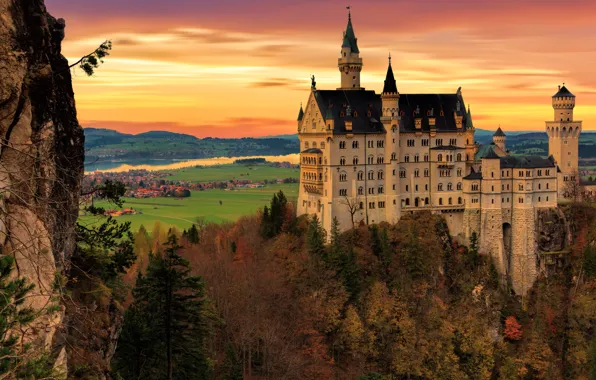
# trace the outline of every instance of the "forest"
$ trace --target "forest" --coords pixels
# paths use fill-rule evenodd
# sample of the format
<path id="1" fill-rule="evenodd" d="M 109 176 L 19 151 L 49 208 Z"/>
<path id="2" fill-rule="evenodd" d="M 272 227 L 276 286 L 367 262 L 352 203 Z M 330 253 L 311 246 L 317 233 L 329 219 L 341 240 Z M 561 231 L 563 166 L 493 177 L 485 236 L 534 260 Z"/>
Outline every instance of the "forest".
<path id="1" fill-rule="evenodd" d="M 575 242 L 561 269 L 548 277 L 541 277 L 523 301 L 500 283 L 490 258 L 478 252 L 475 238 L 468 248 L 453 241 L 442 218 L 425 212 L 404 216 L 398 224 L 363 225 L 341 234 L 336 223 L 328 240 L 317 218 L 296 217 L 292 205 L 280 191 L 260 214 L 244 217 L 234 223 L 196 225 L 185 231 L 168 230 L 156 223 L 151 236 L 142 228 L 133 236 L 137 259 L 122 279 L 133 290 L 123 297 L 124 324 L 112 366 L 113 375 L 124 378 L 271 379 L 584 379 L 596 379 L 596 335 L 593 328 L 596 316 L 596 209 L 579 203 L 565 206 Z"/>

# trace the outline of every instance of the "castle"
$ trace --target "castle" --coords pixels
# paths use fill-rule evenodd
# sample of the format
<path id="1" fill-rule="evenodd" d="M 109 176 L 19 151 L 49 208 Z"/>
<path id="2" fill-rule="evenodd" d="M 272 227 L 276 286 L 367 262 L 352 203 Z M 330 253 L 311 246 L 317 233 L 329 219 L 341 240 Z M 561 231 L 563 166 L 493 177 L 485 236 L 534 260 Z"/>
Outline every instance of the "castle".
<path id="1" fill-rule="evenodd" d="M 549 141 L 549 157 L 509 155 L 506 146 L 506 136 L 500 128 L 493 134 L 493 143 L 482 145 L 475 142 L 475 130 L 470 109 L 465 107 L 461 89 L 452 94 L 403 94 L 398 91 L 390 59 L 381 95 L 361 87 L 360 76 L 363 65 L 351 19 L 349 14 L 338 63 L 342 86 L 334 90 L 318 90 L 313 75 L 311 91 L 304 108 L 300 107 L 298 119 L 298 133 L 301 149 L 301 178 L 297 210 L 298 215 L 316 214 L 328 232 L 335 217 L 339 221 L 341 229 L 345 230 L 362 223 L 398 222 L 402 214 L 426 210 L 443 215 L 453 236 L 468 244 L 473 233 L 477 233 L 480 251 L 491 255 L 501 275 L 510 280 L 516 294 L 525 294 L 536 278 L 536 258 L 535 219 L 539 209 L 557 208 L 557 198 L 563 194 L 566 180 L 572 180 L 578 167 L 578 141 L 582 122 L 572 120 L 576 97 L 564 86 L 552 97 L 554 121 L 545 122 Z"/>

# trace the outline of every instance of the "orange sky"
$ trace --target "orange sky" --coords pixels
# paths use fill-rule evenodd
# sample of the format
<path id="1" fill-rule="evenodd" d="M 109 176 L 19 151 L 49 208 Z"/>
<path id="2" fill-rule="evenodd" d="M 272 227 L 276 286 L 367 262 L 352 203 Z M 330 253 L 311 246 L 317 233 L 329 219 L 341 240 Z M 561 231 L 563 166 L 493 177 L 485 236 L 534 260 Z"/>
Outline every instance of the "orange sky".
<path id="1" fill-rule="evenodd" d="M 296 118 L 301 101 L 307 101 L 310 89 L 310 75 L 315 74 L 319 90 L 339 87 L 338 57 L 347 17 L 344 1 L 223 0 L 213 1 L 169 0 L 93 0 L 45 0 L 53 16 L 66 18 L 67 25 L 63 53 L 72 61 L 91 51 L 105 39 L 113 40 L 114 50 L 94 77 L 88 78 L 78 70 L 73 77 L 80 122 L 86 127 L 102 127 L 132 133 L 154 130 L 167 130 L 199 136 L 234 137 L 296 133 Z M 390 51 L 399 91 L 403 93 L 454 92 L 461 85 L 465 102 L 470 104 L 476 128 L 495 129 L 499 124 L 505 130 L 543 130 L 545 121 L 553 118 L 550 98 L 562 81 L 577 96 L 575 118 L 584 121 L 583 130 L 596 130 L 596 21 L 596 1 L 506 0 L 422 0 L 416 1 L 369 0 L 351 2 L 353 23 L 364 64 L 361 84 L 368 89 L 381 90 Z"/>

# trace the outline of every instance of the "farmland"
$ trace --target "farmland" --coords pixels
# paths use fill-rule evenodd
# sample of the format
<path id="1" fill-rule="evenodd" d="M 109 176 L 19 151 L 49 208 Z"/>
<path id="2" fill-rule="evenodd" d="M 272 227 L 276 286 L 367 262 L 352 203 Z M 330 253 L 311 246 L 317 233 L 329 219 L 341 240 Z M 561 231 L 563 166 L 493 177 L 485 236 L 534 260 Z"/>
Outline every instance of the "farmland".
<path id="1" fill-rule="evenodd" d="M 201 191 L 192 191 L 191 196 L 187 198 L 149 198 L 145 199 L 131 198 L 124 198 L 124 208 L 134 208 L 138 214 L 120 216 L 115 219 L 119 222 L 131 221 L 131 230 L 136 232 L 142 224 L 150 232 L 156 220 L 164 226 L 175 226 L 181 229 L 187 229 L 197 217 L 201 217 L 210 222 L 217 222 L 234 221 L 242 216 L 254 214 L 269 202 L 274 193 L 282 190 L 290 201 L 296 201 L 298 194 L 298 184 L 270 184 L 265 187 L 257 189 L 223 190 L 218 189 Z M 80 222 L 93 224 L 98 222 L 100 218 L 84 216 L 80 218 Z M 116 208 L 104 201 L 96 201 L 94 205 L 110 209 Z"/>
<path id="2" fill-rule="evenodd" d="M 278 179 L 293 178 L 299 178 L 300 169 L 296 168 L 287 168 L 275 167 L 268 165 L 251 165 L 230 164 L 226 165 L 221 165 L 185 168 L 172 171 L 172 175 L 167 177 L 168 180 L 177 181 L 181 180 L 185 181 L 200 182 L 227 181 L 235 179 L 238 180 L 249 180 L 253 182 L 258 182 L 266 180 L 270 181 Z"/>

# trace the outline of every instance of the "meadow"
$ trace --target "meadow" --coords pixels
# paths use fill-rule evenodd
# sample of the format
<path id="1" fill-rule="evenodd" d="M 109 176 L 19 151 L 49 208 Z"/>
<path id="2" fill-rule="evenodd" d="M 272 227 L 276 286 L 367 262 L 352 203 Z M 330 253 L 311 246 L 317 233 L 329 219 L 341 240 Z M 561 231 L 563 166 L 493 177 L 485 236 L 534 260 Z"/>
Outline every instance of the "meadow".
<path id="1" fill-rule="evenodd" d="M 271 181 L 278 179 L 293 178 L 299 178 L 300 170 L 297 168 L 280 168 L 267 165 L 226 164 L 222 165 L 184 168 L 172 171 L 173 176 L 168 176 L 167 179 L 176 181 L 179 180 L 201 182 L 225 181 L 234 179 L 239 180 L 250 180 L 254 182 L 262 181 L 266 180 Z"/>
<path id="2" fill-rule="evenodd" d="M 176 198 L 123 198 L 124 202 L 123 208 L 133 208 L 139 213 L 135 215 L 126 215 L 115 217 L 118 222 L 131 221 L 131 231 L 137 231 L 142 224 L 150 233 L 156 220 L 166 228 L 173 226 L 186 230 L 199 216 L 209 222 L 217 222 L 234 221 L 245 215 L 255 214 L 270 202 L 272 196 L 281 189 L 290 201 L 296 201 L 298 194 L 298 184 L 270 184 L 263 188 L 257 189 L 223 190 L 218 189 L 201 191 L 192 191 L 190 197 L 180 199 Z M 92 224 L 99 223 L 99 217 L 82 216 L 79 222 Z M 94 205 L 108 209 L 115 209 L 115 206 L 104 201 L 96 201 Z"/>

